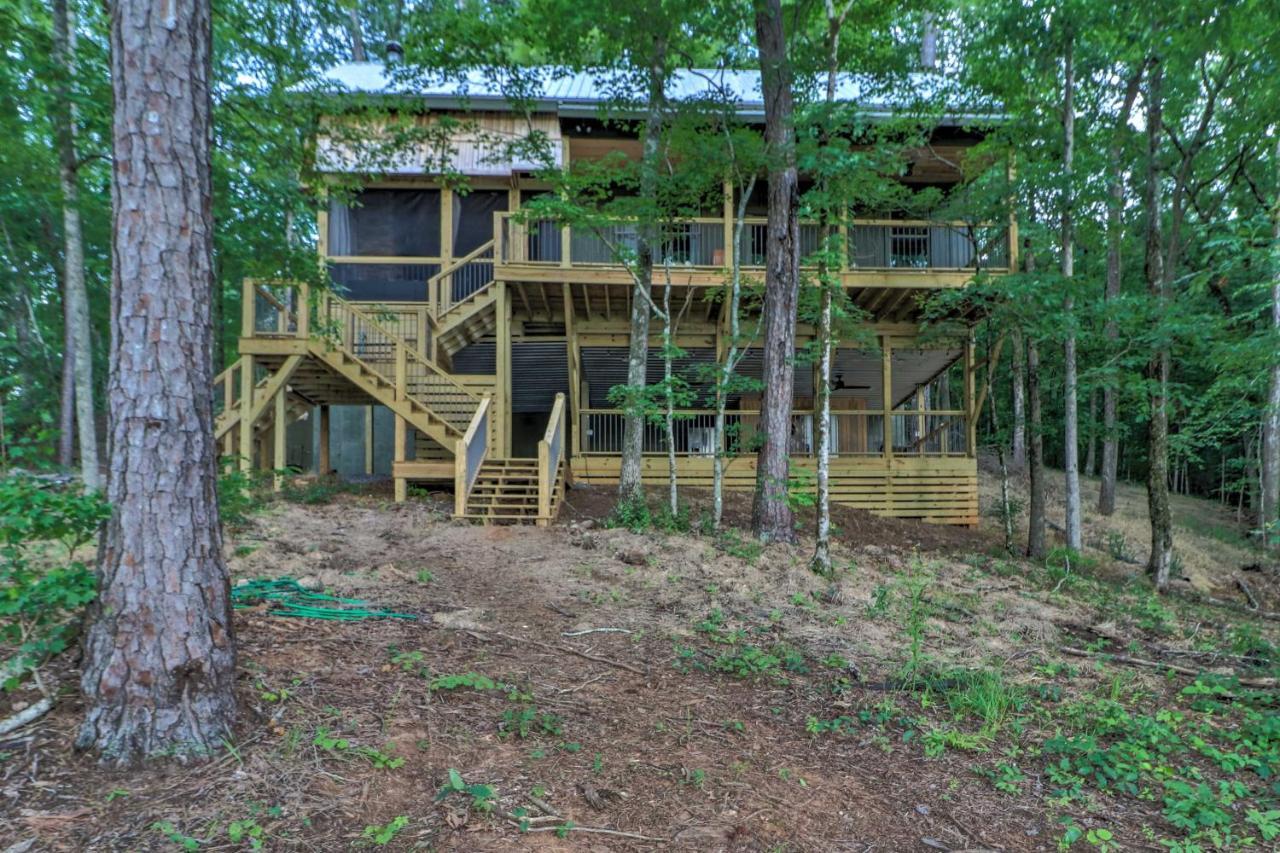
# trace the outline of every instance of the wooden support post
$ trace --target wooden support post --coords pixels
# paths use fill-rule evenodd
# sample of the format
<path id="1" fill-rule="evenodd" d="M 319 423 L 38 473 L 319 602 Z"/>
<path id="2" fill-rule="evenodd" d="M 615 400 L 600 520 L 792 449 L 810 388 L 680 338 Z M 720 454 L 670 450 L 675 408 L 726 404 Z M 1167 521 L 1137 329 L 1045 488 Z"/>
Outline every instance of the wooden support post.
<path id="1" fill-rule="evenodd" d="M 286 387 L 281 387 L 274 398 L 273 451 L 273 487 L 274 491 L 281 491 L 283 484 L 283 472 L 287 466 L 286 455 L 286 429 L 287 391 Z"/>
<path id="2" fill-rule="evenodd" d="M 576 331 L 576 320 L 571 285 L 564 282 L 563 289 L 568 374 L 569 404 L 569 415 L 568 420 L 571 425 L 571 449 L 570 458 L 576 457 L 580 451 L 580 440 L 579 433 L 581 404 L 579 391 L 580 375 L 579 352 Z"/>
<path id="3" fill-rule="evenodd" d="M 231 369 L 226 371 L 222 389 L 223 397 L 223 412 L 225 416 L 229 417 L 235 404 L 234 398 L 236 377 L 236 369 Z M 234 428 L 227 430 L 223 437 L 221 452 L 224 459 L 221 465 L 227 470 L 232 470 L 235 466 L 231 461 L 236 451 L 234 436 Z"/>
<path id="4" fill-rule="evenodd" d="M 319 442 L 317 472 L 322 477 L 330 474 L 332 470 L 330 438 L 331 416 L 330 406 L 322 403 L 319 407 L 318 421 L 319 427 Z"/>
<path id="5" fill-rule="evenodd" d="M 926 404 L 923 385 L 917 385 L 915 391 L 915 399 L 916 409 L 919 413 L 917 416 L 917 437 L 915 445 L 916 451 L 916 455 L 923 455 L 924 453 L 927 435 L 927 420 L 924 413 Z"/>
<path id="6" fill-rule="evenodd" d="M 456 199 L 452 189 L 446 187 L 441 190 L 440 218 L 441 232 L 440 255 L 442 268 L 447 267 L 452 260 L 452 251 L 454 238 L 453 227 L 453 209 Z"/>
<path id="7" fill-rule="evenodd" d="M 403 417 L 397 414 L 395 418 L 393 461 L 393 470 L 406 459 L 407 423 Z M 396 503 L 404 502 L 407 497 L 407 479 L 403 477 L 394 477 L 394 499 Z"/>
<path id="8" fill-rule="evenodd" d="M 366 476 L 372 476 L 374 468 L 374 416 L 373 407 L 366 405 L 364 415 L 364 468 Z"/>
<path id="9" fill-rule="evenodd" d="M 971 457 L 976 456 L 976 435 L 978 410 L 975 404 L 975 390 L 976 386 L 975 375 L 975 347 L 972 330 L 966 339 L 964 349 L 964 400 L 967 413 L 966 424 L 967 454 Z M 994 362 L 989 366 L 989 370 L 994 370 Z"/>
<path id="10" fill-rule="evenodd" d="M 492 431 L 494 446 L 500 458 L 510 458 L 512 450 L 510 389 L 511 385 L 511 309 L 509 289 L 506 282 L 495 282 L 496 350 L 496 365 L 495 388 L 497 429 Z"/>
<path id="11" fill-rule="evenodd" d="M 253 428 L 252 417 L 254 384 L 254 355 L 243 355 L 240 382 L 240 410 L 239 429 L 240 433 L 239 452 L 239 467 L 241 471 L 251 471 L 253 456 Z"/>
<path id="12" fill-rule="evenodd" d="M 256 305 L 255 295 L 256 291 L 254 280 L 246 278 L 242 284 L 242 324 L 241 337 L 253 337 L 255 330 L 255 315 Z"/>
<path id="13" fill-rule="evenodd" d="M 397 344 L 395 351 L 394 377 L 395 385 L 395 398 L 398 403 L 403 403 L 407 397 L 407 349 L 403 342 Z M 397 411 L 395 419 L 393 456 L 393 473 L 397 473 L 401 463 L 406 462 L 407 422 Z M 407 480 L 402 476 L 394 476 L 394 499 L 397 503 L 405 501 L 407 497 Z"/>
<path id="14" fill-rule="evenodd" d="M 297 289 L 298 301 L 296 308 L 297 316 L 296 335 L 299 339 L 306 340 L 310 337 L 310 287 L 304 280 Z"/>
<path id="15" fill-rule="evenodd" d="M 731 269 L 733 264 L 733 255 L 737 247 L 733 246 L 734 222 L 736 208 L 734 202 L 734 186 L 731 180 L 726 178 L 723 182 L 723 265 L 725 269 Z"/>
<path id="16" fill-rule="evenodd" d="M 882 361 L 882 407 L 884 412 L 882 429 L 883 435 L 883 453 L 887 468 L 893 462 L 893 438 L 894 434 L 892 413 L 893 401 L 891 360 L 892 356 L 892 345 L 890 336 L 886 334 L 881 337 Z"/>

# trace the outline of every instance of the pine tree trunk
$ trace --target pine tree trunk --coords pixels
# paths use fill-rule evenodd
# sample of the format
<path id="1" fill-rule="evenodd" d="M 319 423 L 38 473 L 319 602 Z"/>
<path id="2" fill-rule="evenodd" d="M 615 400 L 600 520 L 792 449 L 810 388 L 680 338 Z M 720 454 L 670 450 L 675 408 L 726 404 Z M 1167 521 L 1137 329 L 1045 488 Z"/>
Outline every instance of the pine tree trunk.
<path id="1" fill-rule="evenodd" d="M 76 75 L 74 18 L 65 0 L 53 0 L 54 50 L 60 77 L 59 105 L 56 110 L 59 179 L 62 196 L 64 247 L 63 296 L 69 331 L 66 337 L 74 340 L 67 354 L 72 361 L 75 414 L 82 481 L 86 490 L 95 491 L 102 487 L 97 442 L 92 371 L 92 342 L 85 271 L 84 248 L 79 207 L 78 160 L 76 149 L 76 117 L 69 89 Z"/>
<path id="2" fill-rule="evenodd" d="M 229 735 L 235 712 L 235 652 L 228 572 L 223 557 L 216 491 L 216 448 L 212 432 L 211 320 L 210 11 L 208 0 L 171 0 L 163 11 L 147 0 L 116 0 L 111 29 L 112 78 L 115 98 L 113 207 L 114 211 L 111 353 L 108 399 L 110 450 L 108 497 L 112 507 L 99 555 L 99 596 L 89 614 L 81 682 L 88 710 L 76 746 L 97 751 L 105 762 L 127 766 L 148 757 L 198 758 L 214 752 Z"/>
<path id="3" fill-rule="evenodd" d="M 1280 356 L 1274 356 L 1270 368 L 1268 401 L 1263 420 L 1260 523 L 1263 546 L 1269 549 L 1280 547 L 1280 497 Z M 1280 335 L 1280 201 L 1278 201 L 1273 228 L 1273 260 L 1271 298 L 1272 330 Z M 1274 159 L 1280 175 L 1280 142 L 1277 142 Z M 1280 181 L 1276 191 L 1280 197 Z"/>
<path id="4" fill-rule="evenodd" d="M 1151 529 L 1151 551 L 1147 570 L 1157 590 L 1164 593 L 1169 587 L 1173 546 L 1168 477 L 1168 388 L 1171 358 L 1167 344 L 1162 344 L 1153 354 L 1147 368 L 1147 378 L 1150 389 L 1148 435 L 1148 505 Z M 1148 85 L 1148 156 L 1144 205 L 1147 211 L 1146 266 L 1149 293 L 1155 302 L 1158 321 L 1163 322 L 1167 308 L 1168 287 L 1161 236 L 1161 196 L 1159 187 L 1158 160 L 1162 118 L 1162 68 L 1158 62 L 1152 69 Z"/>
<path id="5" fill-rule="evenodd" d="M 1011 331 L 1012 345 L 1011 379 L 1012 383 L 1012 413 L 1013 423 L 1011 449 L 1011 468 L 1019 472 L 1025 469 L 1027 462 L 1025 395 L 1025 384 L 1024 371 L 1025 357 L 1022 330 L 1015 329 Z"/>
<path id="6" fill-rule="evenodd" d="M 763 383 L 761 423 L 763 442 L 757 457 L 757 479 L 752 512 L 753 534 L 762 541 L 795 542 L 792 512 L 788 503 L 789 451 L 793 397 L 795 341 L 799 272 L 798 178 L 793 121 L 792 77 L 783 26 L 783 13 L 780 0 L 757 0 L 755 19 L 765 106 L 765 141 L 769 153 L 764 324 Z"/>
<path id="7" fill-rule="evenodd" d="M 657 239 L 653 223 L 641 223 L 638 236 L 634 290 L 631 307 L 626 404 L 618 498 L 621 503 L 641 503 L 645 501 L 642 478 L 642 467 L 645 421 L 643 396 L 647 383 L 647 369 L 654 248 Z M 659 43 L 649 73 L 649 98 L 643 139 L 640 187 L 641 197 L 653 203 L 656 196 L 658 160 L 664 114 L 666 69 L 665 43 Z"/>
<path id="8" fill-rule="evenodd" d="M 1078 553 L 1083 550 L 1080 483 L 1079 478 L 1079 442 L 1077 344 L 1074 313 L 1074 299 L 1070 292 L 1072 278 L 1074 274 L 1074 250 L 1073 190 L 1072 186 L 1074 158 L 1074 63 L 1073 44 L 1069 39 L 1065 59 L 1064 103 L 1063 114 L 1064 143 L 1063 166 L 1065 186 L 1061 230 L 1061 273 L 1067 281 L 1068 294 L 1063 302 L 1067 330 L 1064 347 L 1064 437 L 1065 523 L 1067 546 Z"/>

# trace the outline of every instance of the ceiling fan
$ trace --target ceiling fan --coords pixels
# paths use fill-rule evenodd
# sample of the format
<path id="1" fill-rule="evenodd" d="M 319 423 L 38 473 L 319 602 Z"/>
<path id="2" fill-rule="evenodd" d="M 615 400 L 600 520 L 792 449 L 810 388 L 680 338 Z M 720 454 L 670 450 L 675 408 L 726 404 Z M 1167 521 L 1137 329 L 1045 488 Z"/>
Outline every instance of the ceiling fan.
<path id="1" fill-rule="evenodd" d="M 835 382 L 831 386 L 832 390 L 871 390 L 871 385 L 846 385 L 844 381 L 843 374 L 836 374 Z"/>

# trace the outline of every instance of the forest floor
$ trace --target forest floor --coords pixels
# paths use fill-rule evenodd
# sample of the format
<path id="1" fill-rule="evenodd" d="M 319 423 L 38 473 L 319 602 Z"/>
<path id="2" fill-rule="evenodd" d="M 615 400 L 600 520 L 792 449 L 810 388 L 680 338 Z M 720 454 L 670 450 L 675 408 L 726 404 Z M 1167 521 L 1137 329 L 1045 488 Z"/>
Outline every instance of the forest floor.
<path id="1" fill-rule="evenodd" d="M 1264 610 L 1280 610 L 1280 570 L 1261 563 L 1228 511 L 1211 502 L 1174 498 L 1181 580 L 1178 595 L 1157 599 L 1143 581 L 1145 496 L 1139 487 L 1124 486 L 1115 518 L 1086 517 L 1087 555 L 1070 565 L 1061 552 L 1041 563 L 1003 555 L 994 481 L 984 475 L 982 528 L 971 531 L 880 519 L 840 509 L 835 579 L 817 577 L 807 567 L 812 542 L 763 548 L 734 528 L 719 535 L 609 528 L 610 495 L 602 490 L 572 489 L 558 524 L 550 528 L 475 527 L 451 522 L 443 497 L 421 496 L 397 506 L 377 487 L 356 491 L 299 483 L 291 500 L 270 501 L 227 537 L 233 580 L 289 577 L 413 617 L 347 622 L 281 617 L 263 602 L 237 611 L 241 719 L 232 747 L 211 763 L 186 767 L 164 762 L 132 772 L 103 769 L 70 748 L 81 713 L 73 654 L 45 668 L 62 695 L 53 713 L 0 743 L 0 850 L 353 850 L 738 850 L 761 851 L 1056 850 L 1274 849 L 1280 818 L 1271 774 L 1280 767 L 1280 719 L 1274 682 L 1279 623 L 1203 599 L 1204 595 L 1246 606 L 1241 579 Z M 730 524 L 745 526 L 749 494 L 730 500 Z M 0 701 L 0 717 L 38 695 L 21 689 Z"/>

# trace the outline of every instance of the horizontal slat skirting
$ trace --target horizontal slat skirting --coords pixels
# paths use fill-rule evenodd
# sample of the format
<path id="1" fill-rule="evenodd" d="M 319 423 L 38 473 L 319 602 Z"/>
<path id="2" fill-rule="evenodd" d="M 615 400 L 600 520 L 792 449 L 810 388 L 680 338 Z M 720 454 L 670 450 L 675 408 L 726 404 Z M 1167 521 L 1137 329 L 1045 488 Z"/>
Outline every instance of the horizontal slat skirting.
<path id="1" fill-rule="evenodd" d="M 888 465 L 883 458 L 846 458 L 832 459 L 830 475 L 831 497 L 836 503 L 866 510 L 881 516 L 917 519 L 933 523 L 973 526 L 977 523 L 978 507 L 976 461 L 965 457 L 894 458 Z M 620 457 L 578 456 L 571 461 L 575 480 L 593 484 L 617 484 L 621 465 Z M 697 488 L 710 488 L 713 483 L 712 460 L 704 457 L 676 459 L 681 485 Z M 750 490 L 755 488 L 755 457 L 744 457 L 725 461 L 724 484 L 729 490 Z M 647 485 L 666 485 L 668 471 L 666 458 L 643 459 L 642 476 Z M 792 462 L 793 470 L 813 470 L 813 460 L 797 459 Z"/>

